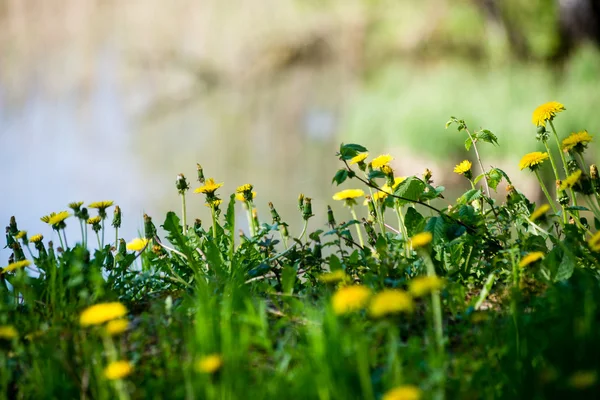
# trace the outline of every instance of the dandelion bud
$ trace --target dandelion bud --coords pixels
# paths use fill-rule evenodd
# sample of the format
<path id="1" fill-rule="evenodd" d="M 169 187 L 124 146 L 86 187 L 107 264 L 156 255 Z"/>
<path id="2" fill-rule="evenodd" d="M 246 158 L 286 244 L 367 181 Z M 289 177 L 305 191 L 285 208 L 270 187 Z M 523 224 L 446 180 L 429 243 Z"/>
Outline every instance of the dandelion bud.
<path id="1" fill-rule="evenodd" d="M 377 216 L 376 208 L 375 207 L 375 203 L 372 198 L 371 196 L 365 196 L 369 212 L 369 214 L 372 218 L 376 218 Z"/>
<path id="2" fill-rule="evenodd" d="M 156 230 L 155 226 L 152 221 L 151 217 L 146 214 L 144 214 L 143 219 L 144 217 L 144 222 L 145 238 L 148 239 L 153 239 L 156 235 Z"/>
<path id="3" fill-rule="evenodd" d="M 389 165 L 385 165 L 381 167 L 381 172 L 383 172 L 386 176 L 388 180 L 388 183 L 390 186 L 393 185 L 393 177 L 394 175 L 393 170 Z"/>
<path id="4" fill-rule="evenodd" d="M 426 183 L 431 184 L 432 182 L 432 171 L 427 168 L 426 168 L 423 174 L 423 179 Z"/>
<path id="5" fill-rule="evenodd" d="M 183 195 L 189 188 L 190 187 L 185 177 L 185 176 L 181 173 L 177 175 L 176 182 L 176 187 L 179 193 L 179 194 Z"/>
<path id="6" fill-rule="evenodd" d="M 335 228 L 336 223 L 333 212 L 330 206 L 328 204 L 327 208 L 327 212 L 328 224 L 332 229 Z"/>
<path id="7" fill-rule="evenodd" d="M 6 235 L 7 247 L 11 249 L 12 245 L 15 241 L 13 237 L 14 236 L 10 234 L 10 227 L 7 226 L 6 229 Z"/>
<path id="8" fill-rule="evenodd" d="M 205 180 L 204 174 L 203 173 L 203 169 L 201 165 L 197 163 L 197 178 L 200 184 L 204 184 Z"/>
<path id="9" fill-rule="evenodd" d="M 303 217 L 304 220 L 308 220 L 309 218 L 313 216 L 312 209 L 312 203 L 311 205 L 312 199 L 307 197 L 308 198 L 304 198 Z"/>
<path id="10" fill-rule="evenodd" d="M 21 261 L 26 259 L 25 255 L 21 246 L 18 241 L 14 241 L 12 245 L 12 249 L 15 256 L 16 261 Z"/>
<path id="11" fill-rule="evenodd" d="M 123 257 L 125 257 L 127 254 L 126 242 L 122 237 L 120 240 L 119 238 L 118 253 Z"/>
<path id="12" fill-rule="evenodd" d="M 194 229 L 195 231 L 199 231 L 202 227 L 202 221 L 199 219 L 195 219 L 194 224 Z"/>
<path id="13" fill-rule="evenodd" d="M 281 233 L 284 238 L 288 238 L 289 236 L 289 232 L 287 226 L 288 226 L 287 223 L 284 222 L 279 225 L 281 228 Z"/>
<path id="14" fill-rule="evenodd" d="M 316 259 L 321 260 L 322 256 L 322 247 L 321 242 L 317 242 L 314 247 L 313 250 L 313 255 Z"/>
<path id="15" fill-rule="evenodd" d="M 298 205 L 299 211 L 301 211 L 302 212 L 304 208 L 304 194 L 301 193 L 298 198 Z"/>
<path id="16" fill-rule="evenodd" d="M 17 226 L 16 220 L 14 216 L 11 216 L 9 226 L 10 230 L 10 234 L 14 236 L 18 234 L 19 230 Z"/>
<path id="17" fill-rule="evenodd" d="M 538 125 L 537 132 L 538 134 L 542 134 L 546 133 L 546 130 L 545 126 L 541 125 L 539 127 Z"/>
<path id="18" fill-rule="evenodd" d="M 272 202 L 270 202 L 268 203 L 272 217 L 273 223 L 274 224 L 278 223 L 277 224 L 281 222 L 281 219 L 279 215 Z"/>
<path id="19" fill-rule="evenodd" d="M 90 218 L 89 214 L 88 209 L 84 207 L 84 208 L 81 209 L 79 214 L 78 216 L 81 220 L 86 221 Z"/>
<path id="20" fill-rule="evenodd" d="M 565 206 L 569 204 L 569 200 L 570 200 L 568 196 L 564 190 L 557 189 L 557 201 L 563 206 Z M 556 184 L 558 189 L 562 185 L 562 181 L 557 179 Z"/>
<path id="21" fill-rule="evenodd" d="M 122 214 L 119 206 L 115 206 L 112 224 L 113 227 L 118 229 L 121 226 Z"/>

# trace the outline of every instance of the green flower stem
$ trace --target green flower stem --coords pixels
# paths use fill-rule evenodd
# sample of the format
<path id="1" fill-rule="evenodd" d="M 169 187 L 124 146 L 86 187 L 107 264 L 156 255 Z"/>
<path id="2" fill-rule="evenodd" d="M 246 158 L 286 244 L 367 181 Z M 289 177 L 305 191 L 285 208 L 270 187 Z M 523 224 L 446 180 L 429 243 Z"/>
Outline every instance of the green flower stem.
<path id="1" fill-rule="evenodd" d="M 302 231 L 298 239 L 300 241 L 302 240 L 307 230 L 308 223 L 308 219 L 304 219 L 304 222 Z"/>
<path id="2" fill-rule="evenodd" d="M 66 231 L 63 227 L 62 232 L 64 237 L 65 245 L 66 246 L 65 249 L 68 248 L 68 244 L 66 235 Z M 59 231 L 59 235 L 60 237 L 60 233 Z"/>
<path id="3" fill-rule="evenodd" d="M 556 164 L 552 155 L 551 150 L 546 141 L 543 141 L 545 148 L 550 160 L 555 177 L 556 180 L 561 180 L 560 176 L 557 169 Z"/>
<path id="4" fill-rule="evenodd" d="M 212 226 L 213 237 L 215 240 L 216 242 L 217 236 L 217 220 L 215 208 L 212 204 L 210 207 L 211 208 Z"/>
<path id="5" fill-rule="evenodd" d="M 404 243 L 405 251 L 405 255 L 408 259 L 410 256 L 410 244 L 408 238 L 408 234 L 406 226 L 404 220 L 404 216 L 403 216 L 401 207 L 397 201 L 395 203 L 395 207 L 396 213 L 398 217 L 399 231 L 402 232 Z"/>
<path id="6" fill-rule="evenodd" d="M 365 247 L 363 238 L 362 233 L 360 227 L 360 223 L 355 225 L 357 232 L 357 233 L 361 247 Z M 350 208 L 350 210 L 354 220 L 359 221 L 360 221 L 357 216 L 353 205 L 351 205 Z"/>
<path id="7" fill-rule="evenodd" d="M 102 240 L 101 242 L 102 244 L 100 248 L 101 250 L 104 246 L 104 240 L 105 224 L 105 218 L 103 218 L 102 221 Z"/>
<path id="8" fill-rule="evenodd" d="M 550 126 L 555 138 L 565 174 L 565 178 L 569 176 L 568 168 L 567 164 L 566 159 L 562 150 L 560 140 L 557 133 L 552 120 L 549 120 Z M 577 206 L 577 201 L 575 191 L 570 187 L 570 192 L 573 204 L 573 206 Z M 577 210 L 575 213 L 576 217 L 579 218 L 579 214 Z"/>
<path id="9" fill-rule="evenodd" d="M 84 225 L 83 220 L 79 219 L 80 226 L 82 238 L 82 244 L 85 248 L 85 240 Z"/>
<path id="10" fill-rule="evenodd" d="M 371 187 L 369 185 L 369 191 L 372 199 L 375 205 L 376 219 L 380 228 L 381 233 L 385 236 L 385 225 L 383 216 L 383 212 L 384 211 L 379 208 L 378 201 L 373 200 L 373 191 Z"/>
<path id="11" fill-rule="evenodd" d="M 254 206 L 252 201 L 248 201 L 248 213 L 249 227 L 253 237 L 254 236 L 258 233 L 258 226 L 256 226 L 255 221 L 253 215 Z"/>
<path id="12" fill-rule="evenodd" d="M 102 249 L 103 245 L 102 247 L 100 236 L 98 232 L 96 232 L 96 235 L 99 248 L 98 248 L 99 250 Z"/>
<path id="13" fill-rule="evenodd" d="M 103 332 L 102 337 L 104 348 L 107 358 L 109 362 L 116 362 L 118 359 L 117 352 L 113 343 L 112 339 L 107 332 Z M 115 390 L 118 396 L 118 400 L 128 400 L 130 399 L 129 395 L 126 391 L 123 381 L 121 379 L 117 379 L 112 381 Z"/>
<path id="14" fill-rule="evenodd" d="M 60 233 L 60 230 L 56 229 L 56 230 L 58 234 L 59 240 L 61 244 L 61 246 L 64 250 L 65 249 L 64 244 L 62 237 Z"/>
<path id="15" fill-rule="evenodd" d="M 182 225 L 183 233 L 183 234 L 187 236 L 187 215 L 186 202 L 186 198 L 185 193 L 181 193 L 182 205 L 182 219 L 183 227 Z"/>
<path id="16" fill-rule="evenodd" d="M 556 206 L 555 207 L 554 202 L 550 196 L 546 187 L 541 178 L 537 169 L 535 169 L 534 172 L 538 180 L 543 191 L 547 198 L 548 202 L 552 208 L 553 211 L 556 215 L 557 211 Z"/>

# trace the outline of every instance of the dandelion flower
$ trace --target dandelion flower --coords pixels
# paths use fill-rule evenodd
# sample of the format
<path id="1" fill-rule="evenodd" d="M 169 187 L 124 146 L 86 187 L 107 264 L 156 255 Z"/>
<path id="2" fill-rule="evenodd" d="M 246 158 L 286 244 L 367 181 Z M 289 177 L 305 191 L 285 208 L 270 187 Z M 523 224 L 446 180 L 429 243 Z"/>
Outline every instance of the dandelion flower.
<path id="1" fill-rule="evenodd" d="M 421 276 L 412 279 L 409 283 L 409 290 L 411 294 L 415 297 L 421 297 L 434 291 L 442 289 L 444 285 L 444 280 L 436 276 Z"/>
<path id="2" fill-rule="evenodd" d="M 0 339 L 4 339 L 9 340 L 17 337 L 18 333 L 14 326 L 10 325 L 0 325 Z"/>
<path id="3" fill-rule="evenodd" d="M 69 208 L 73 209 L 74 212 L 79 211 L 80 207 L 82 206 L 84 202 L 80 201 L 81 202 L 72 202 L 68 204 Z"/>
<path id="4" fill-rule="evenodd" d="M 42 234 L 35 234 L 37 235 L 33 235 L 30 239 L 29 238 L 30 242 L 35 243 L 42 241 L 43 239 L 44 238 Z"/>
<path id="5" fill-rule="evenodd" d="M 529 153 L 524 156 L 519 163 L 520 171 L 526 168 L 530 168 L 532 171 L 538 168 L 543 162 L 549 158 L 548 153 L 544 152 L 539 152 L 535 152 Z"/>
<path id="6" fill-rule="evenodd" d="M 237 193 L 251 192 L 253 188 L 254 187 L 250 184 L 246 184 L 239 186 L 236 190 Z"/>
<path id="7" fill-rule="evenodd" d="M 104 375 L 106 379 L 113 380 L 117 380 L 122 379 L 128 376 L 132 373 L 133 369 L 133 365 L 128 361 L 124 360 L 115 361 L 110 363 L 104 370 Z"/>
<path id="8" fill-rule="evenodd" d="M 206 203 L 205 202 L 205 206 L 209 207 L 213 207 L 215 208 L 219 207 L 222 203 L 222 199 L 212 199 L 212 200 Z"/>
<path id="9" fill-rule="evenodd" d="M 371 161 L 371 167 L 374 169 L 378 169 L 386 165 L 391 161 L 393 160 L 393 157 L 389 154 L 385 154 L 377 157 Z"/>
<path id="10" fill-rule="evenodd" d="M 105 328 L 107 333 L 111 335 L 118 335 L 124 332 L 128 329 L 129 325 L 129 321 L 125 319 L 117 319 L 110 321 L 107 323 Z"/>
<path id="11" fill-rule="evenodd" d="M 94 202 L 88 205 L 89 208 L 92 208 L 100 210 L 105 210 L 110 207 L 114 204 L 114 201 L 110 201 L 104 200 L 106 201 L 102 201 Z"/>
<path id="12" fill-rule="evenodd" d="M 23 261 L 19 261 L 11 263 L 3 268 L 3 273 L 9 272 L 26 267 L 30 265 L 31 265 L 31 261 L 27 260 L 21 260 Z"/>
<path id="13" fill-rule="evenodd" d="M 376 202 L 384 200 L 388 196 L 388 192 L 384 191 L 378 191 L 374 193 L 372 197 L 371 197 L 374 202 Z M 366 206 L 368 203 L 368 199 L 366 199 L 364 203 Z M 383 186 L 382 189 L 383 190 L 384 190 Z"/>
<path id="14" fill-rule="evenodd" d="M 319 275 L 319 280 L 325 283 L 335 283 L 346 280 L 348 277 L 346 273 L 342 270 L 337 270 Z"/>
<path id="15" fill-rule="evenodd" d="M 418 234 L 417 234 L 410 239 L 411 244 L 413 248 L 417 249 L 425 246 L 431 243 L 433 237 L 431 232 L 422 232 Z"/>
<path id="16" fill-rule="evenodd" d="M 94 216 L 96 217 L 92 217 L 87 220 L 87 224 L 92 225 L 96 224 L 100 224 L 102 222 L 102 218 L 99 216 Z"/>
<path id="17" fill-rule="evenodd" d="M 236 193 L 235 196 L 236 200 L 237 200 L 241 202 L 247 201 L 246 200 L 243 193 Z M 252 198 L 253 200 L 256 196 L 256 191 L 252 191 Z"/>
<path id="18" fill-rule="evenodd" d="M 582 170 L 577 170 L 562 181 L 559 187 L 559 190 L 563 191 L 572 188 L 579 180 L 582 174 Z"/>
<path id="19" fill-rule="evenodd" d="M 127 243 L 126 248 L 130 251 L 142 251 L 147 245 L 149 241 L 149 239 L 145 238 L 134 238 L 131 242 Z"/>
<path id="20" fill-rule="evenodd" d="M 52 213 L 48 215 L 41 218 L 42 221 L 47 223 L 50 225 L 55 226 L 62 222 L 70 216 L 70 213 L 66 211 L 62 211 L 58 213 Z"/>
<path id="21" fill-rule="evenodd" d="M 25 237 L 26 237 L 27 233 L 27 231 L 20 231 L 13 237 L 17 240 L 19 240 Z"/>
<path id="22" fill-rule="evenodd" d="M 532 212 L 529 219 L 532 221 L 536 220 L 542 216 L 547 212 L 548 212 L 551 208 L 549 204 L 543 204 Z"/>
<path id="23" fill-rule="evenodd" d="M 360 189 L 346 189 L 334 194 L 333 199 L 336 200 L 344 200 L 353 199 L 364 196 L 364 191 Z"/>
<path id="24" fill-rule="evenodd" d="M 422 393 L 420 389 L 416 386 L 412 385 L 403 385 L 392 389 L 388 391 L 383 395 L 382 400 L 420 400 L 422 397 Z"/>
<path id="25" fill-rule="evenodd" d="M 332 304 L 335 314 L 342 315 L 361 310 L 366 306 L 371 293 L 367 287 L 359 285 L 352 286 L 341 287 L 332 297 Z"/>
<path id="26" fill-rule="evenodd" d="M 472 164 L 470 161 L 466 160 L 462 161 L 462 162 L 455 166 L 454 171 L 456 174 L 464 175 L 471 171 Z"/>
<path id="27" fill-rule="evenodd" d="M 535 251 L 537 252 L 533 252 L 529 253 L 523 257 L 519 263 L 519 267 L 523 268 L 545 257 L 543 252 Z"/>
<path id="28" fill-rule="evenodd" d="M 592 251 L 599 252 L 600 250 L 600 231 L 599 231 L 593 235 L 588 241 L 588 244 Z"/>
<path id="29" fill-rule="evenodd" d="M 557 114 L 565 110 L 564 104 L 554 101 L 540 105 L 540 106 L 535 109 L 532 115 L 532 123 L 538 127 L 543 126 L 545 127 L 547 121 L 552 121 Z"/>
<path id="30" fill-rule="evenodd" d="M 573 149 L 577 152 L 581 153 L 587 148 L 587 144 L 591 142 L 593 138 L 587 131 L 581 131 L 583 132 L 572 133 L 566 138 L 562 142 L 562 148 L 563 152 L 567 152 Z"/>
<path id="31" fill-rule="evenodd" d="M 349 161 L 350 166 L 351 165 L 363 162 L 368 157 L 369 153 L 361 153 L 354 157 Z"/>
<path id="32" fill-rule="evenodd" d="M 208 374 L 212 374 L 218 371 L 223 365 L 223 361 L 221 355 L 214 353 L 216 354 L 211 354 L 203 357 L 198 360 L 196 364 L 196 368 L 199 372 Z"/>
<path id="33" fill-rule="evenodd" d="M 391 314 L 396 314 L 401 312 L 405 312 L 409 313 L 413 311 L 414 306 L 412 297 L 404 291 L 395 289 L 386 289 L 378 293 L 372 298 L 369 309 L 369 315 L 374 318 L 379 318 Z"/>
<path id="34" fill-rule="evenodd" d="M 212 194 L 219 188 L 224 184 L 222 183 L 216 183 L 213 178 L 209 178 L 206 182 L 205 185 L 195 189 L 195 193 L 199 193 Z"/>
<path id="35" fill-rule="evenodd" d="M 127 313 L 126 307 L 121 302 L 111 302 L 107 303 L 100 303 L 87 308 L 80 314 L 80 324 L 83 326 L 98 325 L 116 319 L 124 317 Z"/>

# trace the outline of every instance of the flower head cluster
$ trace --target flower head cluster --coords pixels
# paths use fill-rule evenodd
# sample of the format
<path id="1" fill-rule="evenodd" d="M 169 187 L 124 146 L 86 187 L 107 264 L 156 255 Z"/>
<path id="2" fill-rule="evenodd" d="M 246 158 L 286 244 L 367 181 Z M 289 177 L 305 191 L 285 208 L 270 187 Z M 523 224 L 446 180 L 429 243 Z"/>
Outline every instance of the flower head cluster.
<path id="1" fill-rule="evenodd" d="M 133 369 L 133 365 L 128 361 L 124 360 L 115 361 L 110 363 L 104 370 L 104 375 L 106 379 L 111 380 L 119 380 L 124 378 L 128 376 L 132 373 Z"/>
<path id="2" fill-rule="evenodd" d="M 527 154 L 523 157 L 519 163 L 520 170 L 528 168 L 532 171 L 536 170 L 543 162 L 549 158 L 548 153 L 544 152 L 533 152 Z"/>
<path id="3" fill-rule="evenodd" d="M 202 193 L 206 195 L 206 204 L 214 210 L 218 212 L 218 207 L 221 203 L 219 198 L 215 194 L 216 190 L 223 186 L 223 183 L 216 183 L 213 178 L 209 178 L 204 185 L 195 189 L 195 193 Z"/>
<path id="4" fill-rule="evenodd" d="M 58 213 L 53 212 L 46 216 L 39 218 L 44 222 L 48 223 L 50 225 L 56 230 L 64 229 L 66 226 L 65 220 L 72 215 L 67 211 L 62 211 Z"/>
<path id="5" fill-rule="evenodd" d="M 360 285 L 341 287 L 332 297 L 332 304 L 334 313 L 338 315 L 345 315 L 365 308 L 371 295 L 371 291 L 367 287 Z"/>
<path id="6" fill-rule="evenodd" d="M 334 194 L 333 198 L 334 200 L 345 201 L 346 206 L 352 206 L 356 204 L 356 200 L 354 199 L 364 196 L 364 191 L 360 189 L 346 189 Z"/>
<path id="7" fill-rule="evenodd" d="M 600 252 L 600 231 L 597 231 L 588 241 L 588 245 L 592 251 L 599 252 Z"/>
<path id="8" fill-rule="evenodd" d="M 18 333 L 14 326 L 10 325 L 0 325 L 0 339 L 2 339 L 9 340 L 17 337 Z"/>
<path id="9" fill-rule="evenodd" d="M 554 101 L 540 105 L 540 106 L 535 109 L 532 115 L 532 123 L 539 127 L 542 126 L 546 127 L 546 122 L 552 121 L 557 114 L 565 110 L 564 104 Z"/>
<path id="10" fill-rule="evenodd" d="M 243 202 L 251 202 L 254 198 L 257 192 L 253 191 L 253 186 L 250 184 L 245 184 L 241 186 L 239 186 L 236 190 L 236 199 Z"/>
<path id="11" fill-rule="evenodd" d="M 586 130 L 585 131 L 573 133 L 562 141 L 562 148 L 563 152 L 568 152 L 572 150 L 578 153 L 582 153 L 586 149 L 588 144 L 594 139 Z"/>
<path id="12" fill-rule="evenodd" d="M 559 186 L 559 190 L 563 191 L 574 187 L 574 186 L 579 180 L 582 174 L 582 170 L 577 170 L 561 182 Z"/>
<path id="13" fill-rule="evenodd" d="M 132 251 L 141 251 L 146 248 L 149 242 L 149 239 L 145 238 L 134 238 L 131 242 L 127 243 L 126 248 L 127 250 Z"/>
<path id="14" fill-rule="evenodd" d="M 35 243 L 42 241 L 44 237 L 43 236 L 42 234 L 38 234 L 31 236 L 30 241 L 30 242 Z"/>
<path id="15" fill-rule="evenodd" d="M 93 208 L 98 210 L 98 213 L 100 217 L 104 220 L 107 216 L 106 209 L 110 207 L 115 203 L 112 201 L 104 200 L 106 201 L 102 201 L 94 202 L 88 205 L 89 208 Z"/>
<path id="16" fill-rule="evenodd" d="M 202 357 L 197 361 L 196 366 L 197 371 L 202 373 L 209 374 L 213 374 L 217 372 L 221 368 L 223 364 L 223 360 L 220 354 L 216 354 L 207 355 Z"/>
<path id="17" fill-rule="evenodd" d="M 523 268 L 545 257 L 543 252 L 535 251 L 537 252 L 531 252 L 524 256 L 519 263 L 519 267 Z"/>
<path id="18" fill-rule="evenodd" d="M 129 326 L 129 322 L 125 319 L 116 319 L 111 321 L 110 321 L 106 324 L 105 328 L 107 333 L 112 336 L 121 334 L 127 330 Z"/>
<path id="19" fill-rule="evenodd" d="M 372 160 L 370 164 L 373 169 L 379 169 L 386 165 L 393 160 L 393 157 L 389 154 L 385 154 L 379 156 Z"/>
<path id="20" fill-rule="evenodd" d="M 395 314 L 403 312 L 409 313 L 413 311 L 414 306 L 412 297 L 404 291 L 396 289 L 386 289 L 373 296 L 369 308 L 369 315 L 374 318 L 379 318 L 391 314 Z"/>
<path id="21" fill-rule="evenodd" d="M 4 273 L 9 272 L 23 268 L 28 266 L 31 265 L 31 261 L 27 260 L 20 260 L 22 261 L 17 261 L 9 264 L 2 269 L 3 274 Z"/>
<path id="22" fill-rule="evenodd" d="M 410 239 L 410 242 L 413 248 L 415 249 L 427 246 L 432 241 L 433 237 L 431 232 L 422 232 L 418 234 L 417 234 Z"/>
<path id="23" fill-rule="evenodd" d="M 421 276 L 412 279 L 409 283 L 409 290 L 411 294 L 415 297 L 421 297 L 435 291 L 442 289 L 444 286 L 444 280 L 436 276 Z"/>
<path id="24" fill-rule="evenodd" d="M 462 161 L 462 162 L 455 166 L 454 171 L 455 173 L 466 176 L 469 180 L 471 177 L 471 171 L 472 163 L 467 160 Z"/>
<path id="25" fill-rule="evenodd" d="M 86 308 L 80 315 L 80 325 L 85 326 L 98 325 L 103 324 L 112 320 L 124 317 L 127 313 L 127 309 L 122 303 L 116 302 L 111 302 L 107 303 L 100 303 Z"/>

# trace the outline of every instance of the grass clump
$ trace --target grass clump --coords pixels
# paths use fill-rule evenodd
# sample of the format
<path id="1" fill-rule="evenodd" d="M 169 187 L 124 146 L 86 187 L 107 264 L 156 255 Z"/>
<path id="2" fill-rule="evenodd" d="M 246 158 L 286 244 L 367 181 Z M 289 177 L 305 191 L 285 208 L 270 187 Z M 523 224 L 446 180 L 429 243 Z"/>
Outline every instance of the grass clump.
<path id="1" fill-rule="evenodd" d="M 549 203 L 535 206 L 511 184 L 510 177 L 497 167 L 485 168 L 482 145 L 499 145 L 499 138 L 487 129 L 472 131 L 464 120 L 452 117 L 446 127 L 457 126 L 474 161 L 460 161 L 454 171 L 465 179 L 466 191 L 452 204 L 443 198 L 444 188 L 434 185 L 429 169 L 421 176 L 399 177 L 390 165 L 392 154 L 369 158 L 365 146 L 343 143 L 337 155 L 341 164 L 332 181 L 338 185 L 350 180 L 356 187 L 334 193 L 331 200 L 343 202 L 349 211 L 342 217 L 327 207 L 327 224 L 313 231 L 309 225 L 314 212 L 310 198 L 300 194 L 296 202 L 304 223 L 295 236 L 270 202 L 271 220 L 260 219 L 253 205 L 260 199 L 250 183 L 242 185 L 228 197 L 220 193 L 222 183 L 206 177 L 198 164 L 198 194 L 210 209 L 212 221 L 187 223 L 186 197 L 191 186 L 183 174 L 177 176 L 176 187 L 182 203 L 181 217 L 170 211 L 163 220 L 164 237 L 160 237 L 152 217 L 144 215 L 144 234 L 127 242 L 118 236 L 122 214 L 112 201 L 70 204 L 68 210 L 41 218 L 59 235 L 60 248 L 39 234 L 29 237 L 12 218 L 7 229 L 7 244 L 14 253 L 0 274 L 0 386 L 3 397 L 48 398 L 190 398 L 397 399 L 590 397 L 600 389 L 598 378 L 600 347 L 596 334 L 600 326 L 600 233 L 593 233 L 591 226 L 600 227 L 600 180 L 596 166 L 587 166 L 584 153 L 593 136 L 588 133 L 559 134 L 553 124 L 566 108 L 555 101 L 542 106 L 533 113 L 538 139 L 548 151 L 526 154 L 521 163 L 522 173 L 536 173 L 551 166 L 557 180 L 556 197 L 539 181 Z M 249 233 L 238 231 L 235 209 L 240 206 L 246 211 Z M 80 222 L 81 236 L 75 243 L 65 235 L 65 225 Z M 114 240 L 105 241 L 107 209 L 113 208 Z M 491 197 L 503 181 L 508 185 L 506 199 L 498 202 Z M 89 229 L 96 235 L 97 248 L 90 250 Z M 90 216 L 88 208 L 96 209 L 98 216 Z M 355 210 L 366 210 L 364 219 Z"/>

